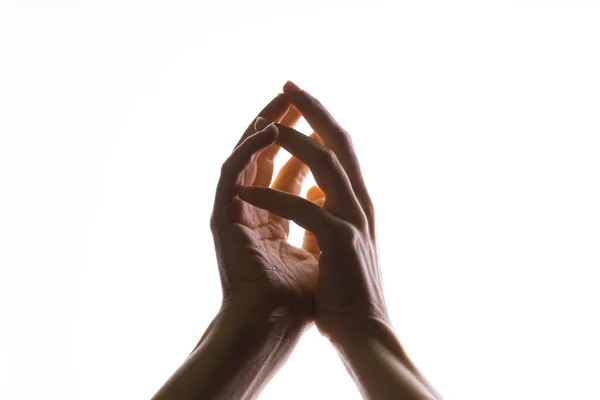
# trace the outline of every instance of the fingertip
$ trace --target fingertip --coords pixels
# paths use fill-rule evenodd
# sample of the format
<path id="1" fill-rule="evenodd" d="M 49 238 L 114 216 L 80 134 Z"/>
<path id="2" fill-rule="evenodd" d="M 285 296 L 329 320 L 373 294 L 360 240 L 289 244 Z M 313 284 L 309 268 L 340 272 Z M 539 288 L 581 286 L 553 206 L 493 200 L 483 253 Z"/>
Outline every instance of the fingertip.
<path id="1" fill-rule="evenodd" d="M 279 131 L 282 132 L 287 132 L 300 134 L 305 135 L 294 128 L 280 123 L 275 122 L 275 124 L 274 124 Z"/>
<path id="2" fill-rule="evenodd" d="M 310 135 L 309 136 L 310 138 L 318 142 L 323 145 L 324 145 L 324 143 L 320 136 L 315 132 L 314 132 Z"/>
<path id="3" fill-rule="evenodd" d="M 269 145 L 274 143 L 277 139 L 279 131 L 278 130 L 275 122 L 268 121 L 261 117 L 258 116 L 256 124 L 259 128 L 258 131 L 253 134 L 257 139 L 260 138 L 259 141 L 265 145 Z M 264 123 L 263 127 L 260 125 Z"/>
<path id="4" fill-rule="evenodd" d="M 289 80 L 284 84 L 283 89 L 285 95 L 286 93 L 286 95 L 295 93 L 301 91 L 300 87 L 290 80 Z"/>
<path id="5" fill-rule="evenodd" d="M 263 130 L 266 137 L 270 141 L 268 142 L 272 144 L 276 142 L 279 132 L 278 128 L 274 122 L 272 122 L 266 126 Z"/>
<path id="6" fill-rule="evenodd" d="M 325 194 L 317 185 L 310 187 L 307 193 L 307 199 L 314 202 L 320 199 L 325 197 Z"/>

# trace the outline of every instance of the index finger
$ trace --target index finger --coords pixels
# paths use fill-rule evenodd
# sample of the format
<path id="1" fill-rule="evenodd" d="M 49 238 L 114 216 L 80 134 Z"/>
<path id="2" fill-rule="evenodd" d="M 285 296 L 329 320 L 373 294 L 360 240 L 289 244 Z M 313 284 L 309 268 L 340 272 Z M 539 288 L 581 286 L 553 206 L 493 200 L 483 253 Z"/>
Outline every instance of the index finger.
<path id="1" fill-rule="evenodd" d="M 258 114 L 257 117 L 260 117 L 268 121 L 272 121 L 276 122 L 280 121 L 285 114 L 289 107 L 289 101 L 283 93 L 280 93 L 272 99 Z M 242 136 L 239 140 L 235 147 L 237 147 L 248 137 L 256 132 L 254 125 L 257 119 L 256 116 L 248 126 Z"/>
<path id="2" fill-rule="evenodd" d="M 248 137 L 255 133 L 258 130 L 254 128 L 259 116 L 265 120 L 275 122 L 280 121 L 290 107 L 289 100 L 283 93 L 279 93 L 259 112 L 257 117 L 249 124 L 244 133 L 236 145 L 236 148 Z M 255 180 L 258 170 L 257 160 L 253 160 L 244 173 L 242 183 L 248 184 L 252 184 Z"/>
<path id="3" fill-rule="evenodd" d="M 307 92 L 301 89 L 289 80 L 284 86 L 284 93 L 288 98 L 293 106 L 300 112 L 311 127 L 322 139 L 325 145 L 334 151 L 340 163 L 346 172 L 357 198 L 372 227 L 374 217 L 373 206 L 364 181 L 357 156 L 353 148 L 351 139 L 349 135 L 340 125 L 323 105 L 322 103 Z"/>
<path id="4" fill-rule="evenodd" d="M 256 186 L 261 186 L 268 187 L 270 184 L 272 179 L 274 167 L 274 160 L 280 150 L 280 146 L 274 145 L 262 152 L 256 161 L 257 166 L 257 170 L 253 185 Z M 284 126 L 293 127 L 301 117 L 301 115 L 291 104 L 279 123 Z"/>

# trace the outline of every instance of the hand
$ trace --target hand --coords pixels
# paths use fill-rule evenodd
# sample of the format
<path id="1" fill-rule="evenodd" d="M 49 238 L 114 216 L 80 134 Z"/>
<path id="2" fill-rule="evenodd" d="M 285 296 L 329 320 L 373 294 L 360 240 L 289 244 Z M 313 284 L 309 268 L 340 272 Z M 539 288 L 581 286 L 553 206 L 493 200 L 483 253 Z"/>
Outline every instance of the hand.
<path id="1" fill-rule="evenodd" d="M 359 327 L 364 327 L 374 321 L 388 323 L 388 315 L 383 295 L 375 237 L 374 212 L 372 202 L 366 188 L 350 136 L 335 120 L 320 102 L 308 93 L 289 82 L 284 88 L 285 95 L 296 109 L 300 112 L 322 140 L 323 144 L 281 124 L 275 124 L 279 130 L 278 136 L 273 139 L 310 168 L 318 185 L 323 191 L 319 197 L 320 188 L 311 189 L 314 198 L 325 197 L 321 206 L 288 192 L 268 188 L 244 185 L 238 189 L 238 196 L 247 202 L 281 217 L 293 221 L 315 235 L 320 255 L 314 299 L 314 320 L 320 332 L 328 336 L 334 336 Z"/>
<path id="2" fill-rule="evenodd" d="M 236 197 L 236 186 L 241 184 L 268 186 L 272 178 L 273 162 L 279 147 L 274 145 L 279 131 L 272 123 L 269 127 L 266 119 L 279 122 L 283 126 L 293 126 L 301 116 L 281 93 L 267 105 L 248 128 L 223 166 L 216 192 L 211 224 L 223 289 L 223 305 L 188 358 L 155 395 L 154 399 L 254 399 L 278 369 L 285 363 L 303 332 L 312 323 L 313 295 L 317 272 L 317 260 L 313 241 L 308 234 L 305 248 L 297 248 L 286 243 L 289 225 L 287 220 L 252 206 Z M 302 182 L 308 171 L 307 167 L 292 157 L 280 172 L 272 186 L 292 194 L 299 194 Z"/>
<path id="3" fill-rule="evenodd" d="M 246 203 L 236 196 L 236 186 L 243 185 L 252 187 L 269 186 L 273 171 L 273 161 L 279 149 L 275 144 L 278 136 L 278 128 L 273 124 L 266 127 L 268 120 L 279 122 L 281 127 L 292 127 L 301 116 L 282 93 L 276 97 L 259 113 L 259 117 L 249 126 L 232 153 L 222 166 L 221 176 L 217 187 L 211 224 L 223 289 L 223 302 L 253 306 L 257 302 L 267 302 L 281 312 L 290 312 L 310 323 L 312 319 L 313 296 L 317 275 L 317 256 L 314 239 L 311 235 L 307 235 L 304 248 L 296 248 L 286 241 L 289 231 L 289 221 Z M 275 189 L 294 195 L 300 192 L 302 181 L 308 172 L 307 166 L 292 157 L 283 167 L 273 185 Z"/>

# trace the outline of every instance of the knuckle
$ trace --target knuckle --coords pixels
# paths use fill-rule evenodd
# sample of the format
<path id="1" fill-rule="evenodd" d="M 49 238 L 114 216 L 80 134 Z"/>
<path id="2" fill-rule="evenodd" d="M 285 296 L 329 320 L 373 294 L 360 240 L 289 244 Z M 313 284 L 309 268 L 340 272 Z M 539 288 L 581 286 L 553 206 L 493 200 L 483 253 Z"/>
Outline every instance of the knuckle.
<path id="1" fill-rule="evenodd" d="M 339 227 L 338 234 L 342 242 L 346 244 L 350 243 L 354 243 L 358 241 L 360 236 L 359 230 L 353 225 L 349 223 L 344 223 Z"/>
<path id="2" fill-rule="evenodd" d="M 304 171 L 297 171 L 295 174 L 290 177 L 292 183 L 296 185 L 302 186 L 302 185 L 306 178 L 308 174 L 308 172 Z"/>
<path id="3" fill-rule="evenodd" d="M 338 161 L 336 155 L 334 151 L 328 148 L 324 148 L 321 153 L 321 155 L 323 162 L 328 164 L 329 165 L 336 165 Z"/>
<path id="4" fill-rule="evenodd" d="M 302 176 L 298 175 L 292 175 L 285 177 L 282 181 L 283 186 L 287 188 L 296 187 L 301 187 L 304 179 Z"/>
<path id="5" fill-rule="evenodd" d="M 364 206 L 364 212 L 366 216 L 369 221 L 373 221 L 375 218 L 375 209 L 373 204 L 370 200 L 366 200 Z"/>
<path id="6" fill-rule="evenodd" d="M 342 139 L 347 145 L 352 146 L 353 146 L 353 143 L 351 135 L 343 128 L 339 127 L 340 131 L 341 135 L 340 135 Z"/>
<path id="7" fill-rule="evenodd" d="M 364 212 L 359 212 L 357 216 L 356 217 L 356 223 L 357 229 L 361 232 L 363 232 L 367 231 L 369 224 L 369 220 L 365 214 Z"/>

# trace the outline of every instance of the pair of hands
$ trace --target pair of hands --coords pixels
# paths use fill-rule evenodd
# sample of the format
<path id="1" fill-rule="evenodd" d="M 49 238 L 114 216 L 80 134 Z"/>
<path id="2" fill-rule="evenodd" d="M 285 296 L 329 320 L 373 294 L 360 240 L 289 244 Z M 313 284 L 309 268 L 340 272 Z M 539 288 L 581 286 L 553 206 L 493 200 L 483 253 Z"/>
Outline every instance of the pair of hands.
<path id="1" fill-rule="evenodd" d="M 350 137 L 318 100 L 288 80 L 283 91 L 270 102 L 250 125 L 223 166 L 216 192 L 211 224 L 223 290 L 223 302 L 221 308 L 190 355 L 154 396 L 154 400 L 187 399 L 254 399 L 289 356 L 302 333 L 314 322 L 321 333 L 328 337 L 338 352 L 364 398 L 382 400 L 395 399 L 442 399 L 408 357 L 391 328 L 383 296 L 375 237 L 373 206 L 366 188 Z M 304 243 L 300 249 L 287 243 L 290 219 L 305 229 Z M 282 168 L 271 187 L 274 159 L 281 146 L 294 155 Z M 316 132 L 308 137 L 292 128 L 302 115 Z M 304 179 L 311 170 L 317 184 L 308 191 L 307 199 L 298 196 Z"/>
<path id="2" fill-rule="evenodd" d="M 321 103 L 310 94 L 288 81 L 281 92 L 265 107 L 248 127 L 232 153 L 223 164 L 216 192 L 211 222 L 223 290 L 223 306 L 242 307 L 246 305 L 269 312 L 273 316 L 307 327 L 314 322 L 320 332 L 333 340 L 359 328 L 363 329 L 373 322 L 388 324 L 388 316 L 383 296 L 375 236 L 373 206 L 365 185 L 351 138 Z M 302 248 L 287 243 L 290 219 L 306 230 Z M 282 168 L 271 186 L 274 160 L 281 146 L 294 156 Z M 305 199 L 299 196 L 303 181 L 310 169 L 318 186 L 311 187 Z M 315 132 L 310 137 L 292 129 L 302 115 Z"/>

